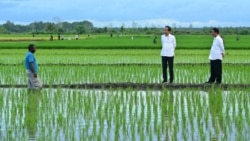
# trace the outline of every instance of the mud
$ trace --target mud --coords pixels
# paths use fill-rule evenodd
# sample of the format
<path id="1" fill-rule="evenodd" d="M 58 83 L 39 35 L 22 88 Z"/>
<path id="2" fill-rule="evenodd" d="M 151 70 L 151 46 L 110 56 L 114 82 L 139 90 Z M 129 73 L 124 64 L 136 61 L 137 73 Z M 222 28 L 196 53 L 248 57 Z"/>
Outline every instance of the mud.
<path id="1" fill-rule="evenodd" d="M 55 64 L 51 63 L 46 63 L 48 64 L 39 64 L 39 66 L 161 66 L 161 64 L 155 64 L 151 63 L 153 64 L 141 63 L 122 63 L 106 64 L 101 63 L 87 64 L 75 64 L 59 63 Z M 209 63 L 175 63 L 176 66 L 204 66 L 209 65 Z M 249 66 L 250 64 L 250 63 L 223 63 L 223 65 L 230 66 Z M 19 66 L 24 64 L 6 64 L 0 63 L 0 66 Z"/>
<path id="2" fill-rule="evenodd" d="M 148 90 L 146 89 L 154 90 L 173 89 L 181 90 L 182 89 L 188 89 L 205 90 L 213 88 L 219 88 L 224 90 L 233 89 L 237 89 L 235 88 L 242 89 L 248 89 L 250 88 L 250 84 L 219 84 L 221 85 L 215 84 L 159 84 L 161 83 L 156 84 L 144 83 L 145 84 L 137 83 L 93 83 L 89 84 L 75 84 L 67 85 L 63 84 L 53 85 L 44 85 L 43 88 L 59 88 L 78 89 L 120 89 L 118 88 L 127 89 L 131 89 Z M 25 88 L 28 86 L 26 85 L 0 85 L 0 88 Z"/>

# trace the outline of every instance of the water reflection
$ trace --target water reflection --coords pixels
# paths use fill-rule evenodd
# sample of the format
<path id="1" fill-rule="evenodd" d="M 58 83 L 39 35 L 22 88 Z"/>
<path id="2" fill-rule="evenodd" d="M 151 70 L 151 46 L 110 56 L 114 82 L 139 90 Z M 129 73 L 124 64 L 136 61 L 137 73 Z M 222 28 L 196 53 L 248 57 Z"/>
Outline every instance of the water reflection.
<path id="1" fill-rule="evenodd" d="M 27 103 L 25 113 L 25 126 L 29 134 L 29 139 L 32 140 L 36 140 L 37 125 L 38 125 L 39 118 L 38 113 L 39 115 L 39 109 L 38 111 L 39 104 L 41 100 L 41 96 L 42 92 L 40 90 L 36 90 L 28 89 L 27 98 Z"/>
<path id="2" fill-rule="evenodd" d="M 166 115 L 166 119 L 164 119 L 167 123 L 167 127 L 165 133 L 166 131 L 165 140 L 170 141 L 168 140 L 173 140 L 174 127 L 175 125 L 173 115 L 174 107 L 173 109 L 174 105 L 174 90 L 172 89 L 169 90 L 166 90 L 163 94 L 162 98 L 163 102 L 163 105 L 167 105 L 166 108 L 164 108 L 165 106 L 160 107 L 164 110 L 164 112 Z"/>
<path id="3" fill-rule="evenodd" d="M 16 89 L 0 89 L 0 121 L 1 125 L 0 132 L 0 140 L 74 140 L 78 141 L 85 140 L 164 140 L 183 140 L 187 141 L 200 140 L 210 141 L 211 140 L 244 140 L 249 139 L 250 125 L 250 97 L 247 91 L 224 91 L 217 89 L 212 89 L 207 91 L 189 90 L 172 90 L 156 91 L 148 90 L 144 91 L 124 90 L 82 90 L 60 89 L 46 89 L 41 92 L 37 91 L 26 91 L 26 89 Z"/>
<path id="4" fill-rule="evenodd" d="M 209 109 L 211 117 L 212 126 L 214 129 L 214 135 L 211 136 L 212 140 L 218 140 L 219 137 L 221 132 L 223 132 L 224 128 L 223 127 L 223 116 L 222 118 L 223 110 L 223 91 L 220 89 L 215 90 L 211 89 L 209 90 L 208 91 Z"/>

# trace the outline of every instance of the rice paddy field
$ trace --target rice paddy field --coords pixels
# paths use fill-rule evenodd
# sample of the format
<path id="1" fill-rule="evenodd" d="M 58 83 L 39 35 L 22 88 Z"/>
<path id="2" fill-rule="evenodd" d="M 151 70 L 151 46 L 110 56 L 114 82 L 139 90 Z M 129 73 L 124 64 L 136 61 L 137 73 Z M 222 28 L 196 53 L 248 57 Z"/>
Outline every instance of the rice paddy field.
<path id="1" fill-rule="evenodd" d="M 223 61 L 223 79 L 221 85 L 210 85 L 204 84 L 209 78 L 209 62 L 208 57 L 209 49 L 204 48 L 194 49 L 177 48 L 175 58 L 175 84 L 161 84 L 162 80 L 161 63 L 159 44 L 155 45 L 156 49 L 143 48 L 131 49 L 123 49 L 119 46 L 115 49 L 84 49 L 68 48 L 54 49 L 53 45 L 47 46 L 47 41 L 34 41 L 37 46 L 36 58 L 39 64 L 39 76 L 45 87 L 40 91 L 31 91 L 26 88 L 26 77 L 24 65 L 24 56 L 28 49 L 18 48 L 19 42 L 5 41 L 10 38 L 0 36 L 1 41 L 0 50 L 0 141 L 11 140 L 50 140 L 71 141 L 100 140 L 115 141 L 119 140 L 146 141 L 225 141 L 248 141 L 250 137 L 250 55 L 250 50 L 243 47 L 248 47 L 246 35 L 245 43 L 239 44 L 239 49 L 226 47 L 226 55 Z M 13 44 L 17 47 L 9 49 L 2 44 Z M 212 40 L 206 39 L 203 43 L 205 48 L 206 41 L 209 47 Z M 30 43 L 30 41 L 20 41 L 20 46 Z M 45 45 L 45 48 L 39 48 L 39 45 Z M 91 84 L 93 87 L 83 87 Z"/>
<path id="2" fill-rule="evenodd" d="M 48 34 L 39 34 L 34 37 L 30 34 L 18 34 L 0 35 L 0 49 L 27 49 L 27 44 L 31 43 L 35 43 L 41 49 L 161 49 L 160 39 L 161 35 L 126 35 L 128 34 L 115 35 L 111 38 L 109 34 L 105 34 L 98 35 L 94 34 L 89 36 L 87 35 L 80 35 L 79 40 L 75 40 L 75 35 L 70 34 L 60 35 L 64 36 L 64 40 L 58 40 L 56 34 L 54 34 L 54 41 L 49 41 L 50 35 Z M 179 49 L 210 49 L 213 38 L 209 35 L 176 35 L 177 45 Z M 227 49 L 249 49 L 250 47 L 249 43 L 250 37 L 249 35 L 240 35 L 238 40 L 236 40 L 237 35 L 222 35 Z M 153 44 L 153 39 L 157 36 L 157 44 Z M 133 36 L 133 40 L 131 39 Z"/>

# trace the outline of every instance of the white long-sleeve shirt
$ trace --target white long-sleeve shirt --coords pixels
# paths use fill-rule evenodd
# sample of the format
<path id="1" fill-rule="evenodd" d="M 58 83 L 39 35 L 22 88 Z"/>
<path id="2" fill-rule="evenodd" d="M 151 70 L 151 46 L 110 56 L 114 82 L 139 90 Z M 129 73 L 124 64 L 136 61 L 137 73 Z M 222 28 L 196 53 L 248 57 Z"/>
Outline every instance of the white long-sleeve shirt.
<path id="1" fill-rule="evenodd" d="M 175 36 L 174 36 L 171 34 L 170 33 L 167 37 L 164 33 L 161 37 L 162 46 L 161 55 L 162 56 L 169 57 L 173 57 L 175 53 L 173 52 L 175 52 L 176 44 L 176 40 Z"/>
<path id="2" fill-rule="evenodd" d="M 218 36 L 214 38 L 212 46 L 210 52 L 209 59 L 212 60 L 223 60 L 222 52 L 223 54 L 225 53 L 223 40 L 220 35 L 216 35 Z"/>

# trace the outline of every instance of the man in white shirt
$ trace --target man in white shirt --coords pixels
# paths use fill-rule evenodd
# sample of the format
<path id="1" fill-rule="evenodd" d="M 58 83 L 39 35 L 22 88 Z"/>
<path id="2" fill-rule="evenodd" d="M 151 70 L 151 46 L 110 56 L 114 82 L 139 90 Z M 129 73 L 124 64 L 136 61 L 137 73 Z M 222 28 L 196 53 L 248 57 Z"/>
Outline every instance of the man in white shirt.
<path id="1" fill-rule="evenodd" d="M 210 61 L 210 71 L 211 75 L 207 83 L 211 84 L 215 82 L 217 83 L 215 84 L 220 84 L 222 79 L 222 61 L 224 57 L 225 52 L 224 47 L 224 43 L 222 38 L 219 34 L 219 29 L 217 28 L 213 28 L 211 32 L 211 33 L 214 38 L 210 53 L 209 57 Z"/>
<path id="2" fill-rule="evenodd" d="M 174 59 L 174 53 L 176 46 L 176 40 L 175 36 L 174 36 L 170 33 L 171 31 L 171 27 L 169 26 L 165 26 L 164 34 L 161 36 L 162 50 L 161 49 L 162 63 L 163 79 L 163 83 L 166 83 L 167 81 L 167 67 L 169 67 L 170 78 L 169 82 L 172 83 L 173 83 L 174 79 L 174 73 L 173 69 Z"/>

